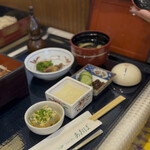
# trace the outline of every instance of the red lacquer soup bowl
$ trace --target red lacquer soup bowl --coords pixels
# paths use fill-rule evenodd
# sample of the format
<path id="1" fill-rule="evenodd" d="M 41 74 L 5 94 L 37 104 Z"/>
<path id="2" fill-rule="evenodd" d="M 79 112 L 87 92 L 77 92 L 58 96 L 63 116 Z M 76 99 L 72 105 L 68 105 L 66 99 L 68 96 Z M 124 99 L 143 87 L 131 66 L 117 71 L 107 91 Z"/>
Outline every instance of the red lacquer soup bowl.
<path id="1" fill-rule="evenodd" d="M 72 37 L 70 41 L 71 47 L 71 52 L 72 52 L 74 56 L 76 61 L 78 64 L 83 66 L 87 64 L 100 65 L 104 64 L 106 61 L 108 57 L 110 44 L 111 44 L 111 40 L 109 36 L 106 34 L 102 32 L 94 31 L 86 31 L 77 34 Z"/>

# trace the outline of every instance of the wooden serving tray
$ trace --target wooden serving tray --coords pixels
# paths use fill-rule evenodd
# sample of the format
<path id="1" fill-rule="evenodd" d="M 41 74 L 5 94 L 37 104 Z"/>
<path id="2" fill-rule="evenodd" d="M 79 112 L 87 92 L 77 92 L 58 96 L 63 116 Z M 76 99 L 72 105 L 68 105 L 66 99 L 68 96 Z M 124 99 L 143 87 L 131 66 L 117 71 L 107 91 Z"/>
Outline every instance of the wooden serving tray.
<path id="1" fill-rule="evenodd" d="M 0 107 L 4 106 L 5 105 L 11 101 L 17 99 L 19 99 L 26 95 L 28 93 L 28 89 L 27 80 L 25 72 L 24 65 L 20 62 L 16 60 L 1 54 L 0 55 L 0 65 L 2 65 L 6 67 L 6 68 L 11 71 L 5 75 L 1 77 L 0 78 Z"/>

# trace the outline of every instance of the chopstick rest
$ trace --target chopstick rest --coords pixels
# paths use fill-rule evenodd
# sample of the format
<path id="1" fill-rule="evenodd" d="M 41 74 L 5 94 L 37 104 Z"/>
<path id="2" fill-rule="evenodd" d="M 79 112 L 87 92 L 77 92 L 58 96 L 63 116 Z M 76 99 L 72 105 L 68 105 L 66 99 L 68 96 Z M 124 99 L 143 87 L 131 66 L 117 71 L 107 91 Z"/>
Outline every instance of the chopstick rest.
<path id="1" fill-rule="evenodd" d="M 97 137 L 103 133 L 103 131 L 101 129 L 99 130 L 92 135 L 81 143 L 72 149 L 73 150 L 78 150 L 79 149 L 88 143 L 93 140 Z"/>
<path id="2" fill-rule="evenodd" d="M 94 121 L 98 119 L 102 116 L 108 112 L 116 106 L 126 99 L 126 98 L 122 96 L 118 96 L 118 97 L 113 100 L 113 101 L 109 103 L 105 106 L 90 117 L 89 118 L 89 119 Z"/>

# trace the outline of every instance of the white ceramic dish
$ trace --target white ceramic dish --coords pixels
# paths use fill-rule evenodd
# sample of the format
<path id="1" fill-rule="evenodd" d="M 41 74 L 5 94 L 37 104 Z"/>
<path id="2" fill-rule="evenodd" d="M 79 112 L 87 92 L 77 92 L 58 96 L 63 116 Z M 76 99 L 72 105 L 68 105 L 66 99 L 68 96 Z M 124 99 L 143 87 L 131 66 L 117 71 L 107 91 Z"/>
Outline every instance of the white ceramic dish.
<path id="1" fill-rule="evenodd" d="M 34 104 L 30 107 L 29 107 L 25 113 L 24 118 L 26 124 L 29 129 L 33 132 L 40 135 L 46 135 L 50 134 L 54 132 L 60 128 L 64 120 L 64 110 L 61 105 L 60 105 L 57 103 L 50 101 L 42 101 Z M 53 110 L 57 111 L 58 115 L 60 116 L 60 120 L 55 124 L 49 127 L 41 128 L 35 127 L 30 124 L 29 125 L 28 119 L 31 114 L 35 112 L 34 111 L 39 109 L 43 106 L 46 105 L 50 106 Z"/>
<path id="2" fill-rule="evenodd" d="M 70 77 L 66 77 L 64 78 L 57 83 L 46 91 L 45 93 L 47 101 L 48 100 L 49 100 L 57 102 L 62 105 L 65 111 L 65 115 L 69 117 L 69 118 L 73 118 L 82 110 L 89 104 L 92 102 L 93 94 L 93 88 L 78 81 Z M 67 84 L 68 84 L 68 83 L 74 86 L 80 90 L 85 90 L 85 93 L 81 95 L 78 99 L 73 102 L 72 104 L 65 101 L 63 100 L 65 99 L 61 99 L 55 96 L 54 94 Z M 70 90 L 72 91 L 64 96 L 68 96 L 71 94 L 69 93 L 74 94 L 74 90 L 72 89 Z M 70 99 L 71 101 L 71 97 L 70 95 Z"/>
<path id="3" fill-rule="evenodd" d="M 58 78 L 62 76 L 68 72 L 72 66 L 72 65 L 74 61 L 74 57 L 71 52 L 68 51 L 68 50 L 60 48 L 53 47 L 51 48 L 45 48 L 34 52 L 30 54 L 26 57 L 24 62 L 25 64 L 26 69 L 32 73 L 35 77 L 46 80 L 53 80 Z M 36 64 L 41 61 L 49 61 L 51 60 L 54 65 L 57 65 L 61 63 L 63 64 L 63 67 L 59 70 L 54 72 L 50 72 L 44 73 L 37 70 L 36 69 Z"/>
<path id="4" fill-rule="evenodd" d="M 97 79 L 101 81 L 102 82 L 104 82 L 104 84 L 97 89 L 93 89 L 93 95 L 96 96 L 104 90 L 112 81 L 115 76 L 115 73 L 113 73 L 109 71 L 99 67 L 89 64 L 88 64 L 82 68 L 76 73 L 73 75 L 72 74 L 72 78 L 76 79 L 77 80 L 79 79 L 79 75 L 84 71 L 87 71 L 91 73 L 92 75 L 93 81 L 95 81 Z"/>

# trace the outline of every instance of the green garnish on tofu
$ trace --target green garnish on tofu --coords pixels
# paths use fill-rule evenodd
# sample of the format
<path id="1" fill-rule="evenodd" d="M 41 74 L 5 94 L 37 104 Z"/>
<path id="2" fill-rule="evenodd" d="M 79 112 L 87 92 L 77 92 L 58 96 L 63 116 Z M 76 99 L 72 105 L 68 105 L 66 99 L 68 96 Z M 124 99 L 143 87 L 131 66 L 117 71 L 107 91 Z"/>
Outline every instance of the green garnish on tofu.
<path id="1" fill-rule="evenodd" d="M 60 120 L 60 118 L 56 111 L 52 110 L 52 108 L 46 105 L 44 106 L 40 109 L 35 111 L 29 118 L 29 123 L 34 126 L 37 127 L 41 127 L 39 128 L 46 127 L 50 126 L 56 123 Z"/>

